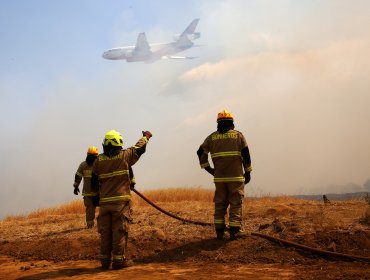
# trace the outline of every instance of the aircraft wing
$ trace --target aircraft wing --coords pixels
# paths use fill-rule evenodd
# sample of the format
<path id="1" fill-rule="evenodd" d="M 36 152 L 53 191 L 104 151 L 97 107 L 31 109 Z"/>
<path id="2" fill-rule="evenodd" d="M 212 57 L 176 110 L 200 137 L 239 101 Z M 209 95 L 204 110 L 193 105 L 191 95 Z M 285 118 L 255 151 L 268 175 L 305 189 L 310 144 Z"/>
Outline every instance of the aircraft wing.
<path id="1" fill-rule="evenodd" d="M 148 44 L 145 33 L 144 32 L 139 34 L 136 42 L 135 49 L 134 48 L 135 53 L 142 54 L 140 55 L 149 54 L 151 53 L 149 44 Z"/>

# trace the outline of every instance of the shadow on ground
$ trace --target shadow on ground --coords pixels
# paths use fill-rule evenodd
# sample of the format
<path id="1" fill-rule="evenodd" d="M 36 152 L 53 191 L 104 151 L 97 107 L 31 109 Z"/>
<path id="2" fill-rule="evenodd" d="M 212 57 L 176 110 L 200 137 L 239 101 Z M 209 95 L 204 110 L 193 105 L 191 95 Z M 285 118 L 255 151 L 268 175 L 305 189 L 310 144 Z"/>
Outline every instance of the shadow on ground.
<path id="1" fill-rule="evenodd" d="M 93 274 L 98 273 L 103 271 L 99 268 L 78 268 L 72 269 L 68 268 L 64 268 L 58 270 L 50 271 L 23 277 L 17 278 L 17 280 L 36 280 L 49 279 L 53 279 L 63 277 L 69 277 L 76 276 Z"/>
<path id="2" fill-rule="evenodd" d="M 154 263 L 173 262 L 185 260 L 190 257 L 197 255 L 202 251 L 215 251 L 224 246 L 230 240 L 218 240 L 213 238 L 211 239 L 207 239 L 191 242 L 175 248 L 167 250 L 141 258 L 135 259 L 135 263 L 140 263 L 144 264 L 149 263 Z"/>

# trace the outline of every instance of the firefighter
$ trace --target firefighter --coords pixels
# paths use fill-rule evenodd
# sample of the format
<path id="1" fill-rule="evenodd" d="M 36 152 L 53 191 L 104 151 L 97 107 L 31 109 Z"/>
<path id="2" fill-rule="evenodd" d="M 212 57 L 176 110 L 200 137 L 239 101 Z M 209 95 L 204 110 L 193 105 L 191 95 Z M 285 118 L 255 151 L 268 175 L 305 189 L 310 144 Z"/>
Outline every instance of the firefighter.
<path id="1" fill-rule="evenodd" d="M 130 262 L 125 257 L 125 251 L 127 246 L 129 226 L 131 219 L 131 200 L 130 189 L 135 184 L 131 180 L 133 177 L 131 166 L 134 165 L 145 151 L 148 140 L 153 136 L 149 131 L 143 131 L 143 136 L 134 146 L 127 149 L 122 149 L 123 143 L 123 139 L 120 133 L 114 130 L 110 130 L 105 136 L 103 143 L 103 153 L 99 155 L 93 166 L 92 177 L 92 187 L 94 191 L 99 191 L 100 198 L 99 203 L 100 208 L 99 215 L 99 232 L 101 236 L 101 245 L 100 256 L 101 264 L 103 269 L 109 269 L 111 262 L 113 269 L 120 269 L 129 266 Z"/>
<path id="2" fill-rule="evenodd" d="M 80 192 L 79 185 L 83 177 L 83 184 L 82 195 L 84 200 L 84 204 L 86 209 L 86 222 L 87 228 L 91 228 L 94 226 L 95 212 L 96 207 L 95 203 L 97 195 L 97 192 L 93 192 L 91 189 L 91 177 L 92 167 L 94 162 L 98 155 L 98 149 L 94 146 L 88 147 L 87 153 L 86 160 L 82 162 L 79 166 L 77 171 L 75 175 L 74 185 L 74 193 L 76 196 Z"/>
<path id="3" fill-rule="evenodd" d="M 242 214 L 242 204 L 244 196 L 244 185 L 248 183 L 251 178 L 250 173 L 252 170 L 249 149 L 245 138 L 242 133 L 234 129 L 233 116 L 230 112 L 225 110 L 217 114 L 217 130 L 208 136 L 199 148 L 197 152 L 199 159 L 201 168 L 206 170 L 209 173 L 214 176 L 215 189 L 214 202 L 215 208 L 214 217 L 214 221 L 217 239 L 223 239 L 226 227 L 225 218 L 227 211 L 229 206 L 229 222 L 230 238 L 232 240 L 246 236 L 246 233 L 241 230 Z M 210 153 L 214 167 L 212 168 L 208 160 L 208 153 Z"/>

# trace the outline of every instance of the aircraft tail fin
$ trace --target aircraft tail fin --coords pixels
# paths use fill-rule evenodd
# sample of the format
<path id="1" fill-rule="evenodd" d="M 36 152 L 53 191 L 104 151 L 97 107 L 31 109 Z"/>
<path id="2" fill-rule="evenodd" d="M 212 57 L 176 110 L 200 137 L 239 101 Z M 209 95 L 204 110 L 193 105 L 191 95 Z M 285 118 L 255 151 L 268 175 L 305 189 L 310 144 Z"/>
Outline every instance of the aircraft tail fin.
<path id="1" fill-rule="evenodd" d="M 180 37 L 184 35 L 189 35 L 194 33 L 197 25 L 199 21 L 199 17 L 198 19 L 194 19 L 183 32 Z"/>
<path id="2" fill-rule="evenodd" d="M 192 40 L 197 39 L 200 37 L 200 33 L 199 32 L 195 32 L 195 29 L 199 21 L 199 19 L 194 19 L 183 32 L 178 38 L 176 42 L 178 46 L 184 48 L 182 47 L 188 48 L 192 46 L 193 46 L 193 44 Z"/>

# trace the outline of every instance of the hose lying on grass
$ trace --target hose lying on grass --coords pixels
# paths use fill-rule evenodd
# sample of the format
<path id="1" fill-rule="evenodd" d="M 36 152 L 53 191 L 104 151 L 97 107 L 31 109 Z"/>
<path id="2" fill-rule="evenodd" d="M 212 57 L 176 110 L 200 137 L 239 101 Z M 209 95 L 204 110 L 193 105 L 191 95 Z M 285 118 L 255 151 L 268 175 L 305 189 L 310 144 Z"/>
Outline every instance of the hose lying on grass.
<path id="1" fill-rule="evenodd" d="M 251 235 L 259 237 L 288 246 L 307 251 L 314 254 L 331 257 L 338 258 L 349 261 L 359 261 L 366 262 L 370 263 L 370 258 L 367 257 L 357 256 L 346 254 L 333 252 L 319 249 L 310 247 L 293 242 L 271 236 L 256 232 L 250 232 Z M 152 202 L 138 191 L 135 189 L 133 189 L 133 193 L 134 192 L 145 201 L 159 211 L 168 216 L 186 223 L 204 226 L 213 226 L 213 223 L 202 222 L 200 221 L 195 221 L 183 218 L 168 212 Z"/>

